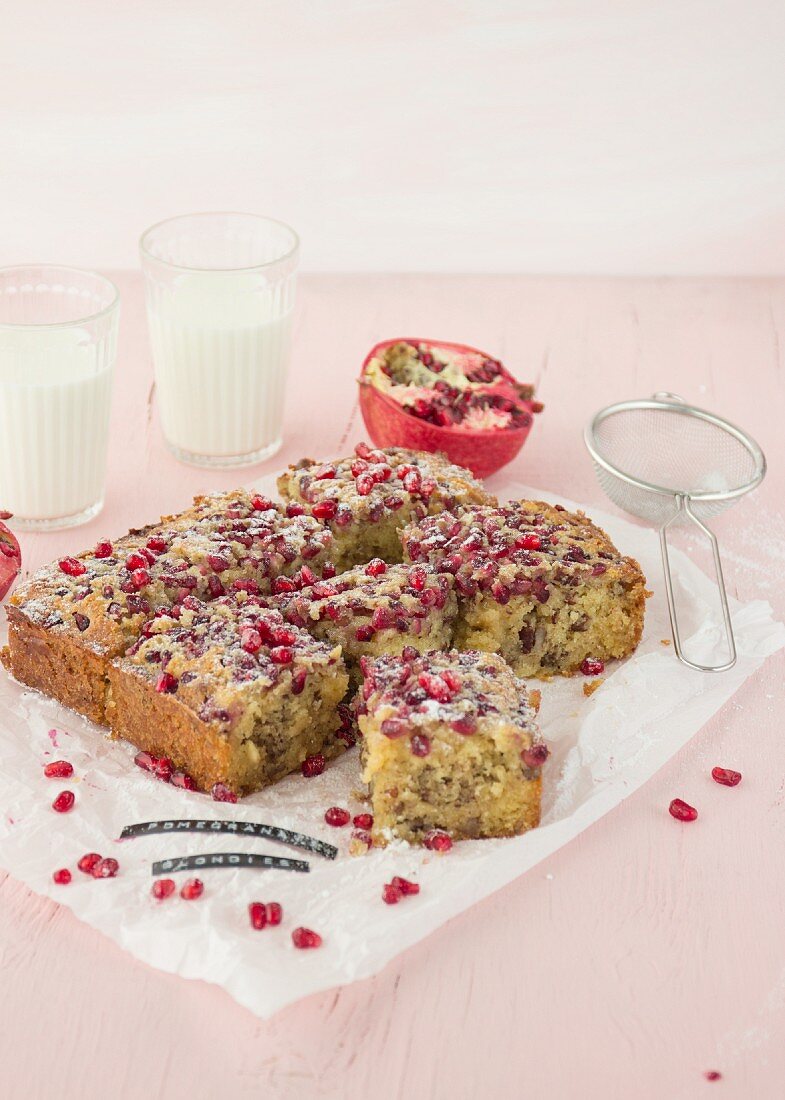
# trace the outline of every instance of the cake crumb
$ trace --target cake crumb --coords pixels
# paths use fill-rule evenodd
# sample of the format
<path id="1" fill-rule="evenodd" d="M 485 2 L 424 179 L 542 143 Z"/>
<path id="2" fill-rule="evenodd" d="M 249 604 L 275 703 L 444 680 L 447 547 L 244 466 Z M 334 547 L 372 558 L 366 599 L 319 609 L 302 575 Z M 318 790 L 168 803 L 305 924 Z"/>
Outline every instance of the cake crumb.
<path id="1" fill-rule="evenodd" d="M 537 689 L 533 689 L 528 692 L 528 697 L 530 705 L 531 705 L 536 713 L 538 713 L 541 705 L 541 692 Z"/>
<path id="2" fill-rule="evenodd" d="M 671 640 L 669 639 L 660 639 L 660 644 L 664 646 L 670 646 L 671 644 Z"/>
<path id="3" fill-rule="evenodd" d="M 588 682 L 584 682 L 583 687 L 583 692 L 584 696 L 589 697 L 604 683 L 605 678 L 601 677 Z"/>

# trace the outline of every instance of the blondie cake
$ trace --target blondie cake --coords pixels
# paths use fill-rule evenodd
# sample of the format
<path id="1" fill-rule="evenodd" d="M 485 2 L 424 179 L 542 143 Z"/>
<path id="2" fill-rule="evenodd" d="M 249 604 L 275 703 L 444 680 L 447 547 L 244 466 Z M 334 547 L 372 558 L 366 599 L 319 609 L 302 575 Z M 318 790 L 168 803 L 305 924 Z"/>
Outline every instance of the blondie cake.
<path id="1" fill-rule="evenodd" d="M 622 658 L 634 650 L 641 638 L 646 594 L 644 576 L 636 560 L 620 555 L 606 534 L 581 512 L 574 513 L 539 501 L 519 501 L 499 507 L 469 507 L 456 515 L 446 514 L 427 517 L 402 532 L 405 559 L 413 563 L 425 563 L 454 575 L 459 608 L 455 637 L 455 647 L 500 653 L 520 677 L 575 673 L 586 659 Z"/>
<path id="2" fill-rule="evenodd" d="M 333 535 L 335 565 L 340 572 L 378 557 L 390 563 L 401 562 L 400 530 L 414 520 L 443 511 L 452 511 L 468 504 L 496 504 L 495 498 L 488 494 L 468 470 L 451 464 L 441 455 L 396 448 L 374 450 L 362 443 L 355 448 L 355 455 L 329 462 L 304 459 L 287 469 L 278 480 L 279 493 L 288 504 L 287 515 L 309 513 L 329 526 Z"/>
<path id="3" fill-rule="evenodd" d="M 454 839 L 516 835 L 539 824 L 541 767 L 548 753 L 538 731 L 525 686 L 499 656 L 475 651 L 450 651 L 406 658 L 389 656 L 363 662 L 364 682 L 358 707 L 365 780 L 369 785 L 374 821 L 372 838 L 382 844 L 394 837 L 421 844 L 433 830 L 444 830 Z"/>
<path id="4" fill-rule="evenodd" d="M 448 574 L 438 574 L 424 566 L 387 565 L 380 559 L 373 559 L 370 563 L 347 571 L 330 580 L 324 580 L 289 595 L 273 598 L 288 621 L 308 630 L 316 637 L 340 645 L 353 683 L 360 683 L 360 658 L 400 653 L 405 649 L 422 652 L 450 647 L 457 612 L 457 603 L 453 590 L 453 578 Z"/>
<path id="5" fill-rule="evenodd" d="M 175 767 L 188 773 L 200 789 L 208 790 L 218 782 L 240 795 L 255 791 L 287 775 L 312 754 L 335 755 L 345 746 L 335 735 L 339 722 L 335 711 L 349 685 L 339 647 L 317 641 L 310 634 L 286 623 L 278 611 L 260 606 L 255 597 L 242 592 L 206 603 L 188 595 L 179 606 L 152 619 L 137 642 L 110 665 L 107 715 L 113 736 L 123 738 L 144 751 L 169 758 Z"/>
<path id="6" fill-rule="evenodd" d="M 235 590 L 269 593 L 284 587 L 291 589 L 335 572 L 329 559 L 333 540 L 328 529 L 309 516 L 287 517 L 282 509 L 257 494 L 243 490 L 196 498 L 193 508 L 112 542 L 103 539 L 93 550 L 49 564 L 17 588 L 7 608 L 10 643 L 2 659 L 17 680 L 42 691 L 94 721 L 103 724 L 108 662 L 125 652 L 157 609 L 170 607 L 190 594 L 209 600 Z"/>

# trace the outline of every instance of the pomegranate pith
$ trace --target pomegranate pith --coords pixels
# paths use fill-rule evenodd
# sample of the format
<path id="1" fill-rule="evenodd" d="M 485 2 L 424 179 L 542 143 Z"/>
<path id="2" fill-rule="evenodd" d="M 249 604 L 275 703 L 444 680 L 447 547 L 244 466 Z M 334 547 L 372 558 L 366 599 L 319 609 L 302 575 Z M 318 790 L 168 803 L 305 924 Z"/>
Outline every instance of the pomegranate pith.
<path id="1" fill-rule="evenodd" d="M 526 441 L 534 416 L 543 406 L 533 399 L 533 386 L 519 383 L 499 361 L 477 349 L 458 344 L 410 339 L 394 339 L 378 343 L 365 359 L 359 380 L 361 412 L 369 434 L 376 447 L 401 446 L 419 450 L 444 452 L 451 461 L 468 468 L 478 477 L 486 477 L 511 461 Z M 408 492 L 415 487 L 404 484 Z"/>

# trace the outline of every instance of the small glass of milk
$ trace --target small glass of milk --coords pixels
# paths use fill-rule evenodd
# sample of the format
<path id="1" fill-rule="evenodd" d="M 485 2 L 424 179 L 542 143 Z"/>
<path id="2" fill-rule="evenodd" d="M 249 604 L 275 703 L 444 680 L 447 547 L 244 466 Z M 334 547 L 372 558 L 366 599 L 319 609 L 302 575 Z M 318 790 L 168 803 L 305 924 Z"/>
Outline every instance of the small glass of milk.
<path id="1" fill-rule="evenodd" d="M 95 273 L 51 265 L 29 265 L 0 269 L 0 509 L 13 513 L 15 528 L 41 531 L 80 525 L 95 517 L 103 506 L 110 406 L 119 313 L 119 294 L 113 283 Z"/>
<path id="2" fill-rule="evenodd" d="M 281 446 L 284 397 L 289 358 L 299 244 L 297 234 L 285 224 L 267 217 L 238 213 L 203 213 L 176 217 L 151 227 L 141 236 L 140 247 L 157 392 L 164 437 L 171 452 L 181 461 L 201 466 L 223 467 L 251 465 L 272 456 Z"/>

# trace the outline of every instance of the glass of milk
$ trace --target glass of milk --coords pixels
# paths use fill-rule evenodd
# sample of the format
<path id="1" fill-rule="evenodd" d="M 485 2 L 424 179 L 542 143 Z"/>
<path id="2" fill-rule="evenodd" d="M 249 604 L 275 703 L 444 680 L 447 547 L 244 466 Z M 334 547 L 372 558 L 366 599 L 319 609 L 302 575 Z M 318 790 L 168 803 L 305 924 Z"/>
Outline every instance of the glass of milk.
<path id="1" fill-rule="evenodd" d="M 0 269 L 0 509 L 14 513 L 14 527 L 30 530 L 49 530 L 84 524 L 97 515 L 103 505 L 110 406 L 119 313 L 119 294 L 113 283 L 95 273 L 51 265 L 30 265 Z"/>
<path id="2" fill-rule="evenodd" d="M 299 242 L 297 235 L 289 226 L 266 217 L 239 213 L 203 213 L 177 217 L 153 226 L 142 235 L 140 245 L 157 392 L 164 437 L 171 452 L 181 461 L 201 466 L 232 467 L 255 464 L 274 454 L 281 446 L 285 386 L 289 360 Z"/>

